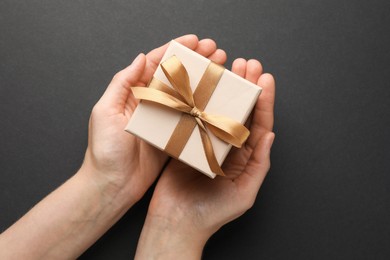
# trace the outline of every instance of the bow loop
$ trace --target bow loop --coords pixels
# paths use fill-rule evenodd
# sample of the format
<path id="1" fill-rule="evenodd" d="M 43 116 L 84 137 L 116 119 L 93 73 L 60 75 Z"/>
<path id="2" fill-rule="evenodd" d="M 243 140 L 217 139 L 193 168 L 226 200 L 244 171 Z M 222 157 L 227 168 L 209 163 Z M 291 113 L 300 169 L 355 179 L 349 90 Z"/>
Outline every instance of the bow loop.
<path id="1" fill-rule="evenodd" d="M 162 63 L 161 67 L 165 75 L 173 87 L 180 95 L 186 102 L 189 106 L 194 107 L 195 105 L 192 92 L 190 85 L 189 77 L 186 69 L 178 59 L 176 56 L 172 56 L 172 57 Z"/>

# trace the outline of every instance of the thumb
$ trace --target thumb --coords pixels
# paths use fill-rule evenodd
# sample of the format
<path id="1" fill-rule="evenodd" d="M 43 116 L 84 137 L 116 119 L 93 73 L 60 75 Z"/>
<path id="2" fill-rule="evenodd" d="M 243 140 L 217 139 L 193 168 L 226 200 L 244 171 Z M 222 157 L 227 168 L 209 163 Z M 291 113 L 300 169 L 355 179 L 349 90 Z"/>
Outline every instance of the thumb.
<path id="1" fill-rule="evenodd" d="M 122 70 L 117 73 L 113 78 L 99 102 L 110 107 L 117 106 L 123 110 L 131 90 L 130 87 L 136 85 L 140 78 L 141 78 L 145 68 L 146 60 L 145 54 L 141 53 L 134 60 L 129 66 Z"/>
<path id="2" fill-rule="evenodd" d="M 243 190 L 250 196 L 254 199 L 267 173 L 270 168 L 270 155 L 271 149 L 275 136 L 274 132 L 269 132 L 263 136 L 257 143 L 248 162 L 244 171 L 235 181 L 239 186 Z"/>

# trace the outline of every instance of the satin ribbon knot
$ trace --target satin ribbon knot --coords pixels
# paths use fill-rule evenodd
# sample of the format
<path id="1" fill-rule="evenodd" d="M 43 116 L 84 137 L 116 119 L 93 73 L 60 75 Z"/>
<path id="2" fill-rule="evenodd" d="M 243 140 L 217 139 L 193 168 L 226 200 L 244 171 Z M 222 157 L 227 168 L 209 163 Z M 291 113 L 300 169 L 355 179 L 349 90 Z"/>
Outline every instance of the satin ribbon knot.
<path id="1" fill-rule="evenodd" d="M 189 114 L 194 117 L 199 117 L 197 118 L 201 117 L 202 113 L 197 107 L 193 107 Z"/>
<path id="2" fill-rule="evenodd" d="M 237 147 L 241 147 L 249 135 L 249 130 L 239 123 L 227 117 L 219 115 L 212 115 L 203 111 L 206 106 L 224 71 L 224 67 L 211 62 L 202 77 L 193 94 L 189 81 L 188 73 L 183 65 L 175 55 L 160 64 L 160 65 L 166 77 L 173 87 L 173 89 L 154 77 L 150 82 L 148 88 L 142 87 L 131 87 L 133 94 L 137 99 L 146 100 L 163 105 L 183 113 L 182 116 L 164 150 L 171 155 L 178 159 L 192 132 L 196 125 L 198 125 L 201 138 L 206 157 L 210 167 L 211 171 L 218 175 L 225 176 L 215 156 L 212 144 L 208 132 L 210 132 L 223 141 Z"/>

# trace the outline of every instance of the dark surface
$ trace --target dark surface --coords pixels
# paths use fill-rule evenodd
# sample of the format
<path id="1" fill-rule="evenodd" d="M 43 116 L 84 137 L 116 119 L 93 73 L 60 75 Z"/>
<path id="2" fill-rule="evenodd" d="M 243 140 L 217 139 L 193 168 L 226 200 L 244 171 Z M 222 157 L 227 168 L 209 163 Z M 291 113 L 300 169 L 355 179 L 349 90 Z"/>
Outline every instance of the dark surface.
<path id="1" fill-rule="evenodd" d="M 390 5 L 388 1 L 232 1 L 198 1 L 192 6 L 181 1 L 27 1 L 1 0 L 0 5 L 0 137 L 0 230 L 7 228 L 46 195 L 75 173 L 81 163 L 86 145 L 88 119 L 92 107 L 104 91 L 113 74 L 128 64 L 140 52 L 146 52 L 181 34 L 196 33 L 200 38 L 211 37 L 229 54 L 229 62 L 238 57 L 261 59 L 266 72 L 274 73 L 277 83 L 276 118 L 275 128 L 276 138 L 272 155 L 272 168 L 253 208 L 238 220 L 226 226 L 211 238 L 204 251 L 204 259 L 390 259 L 390 253 L 390 39 Z M 80 258 L 82 259 L 129 259 L 133 257 L 151 192 L 128 212 L 123 219 Z"/>

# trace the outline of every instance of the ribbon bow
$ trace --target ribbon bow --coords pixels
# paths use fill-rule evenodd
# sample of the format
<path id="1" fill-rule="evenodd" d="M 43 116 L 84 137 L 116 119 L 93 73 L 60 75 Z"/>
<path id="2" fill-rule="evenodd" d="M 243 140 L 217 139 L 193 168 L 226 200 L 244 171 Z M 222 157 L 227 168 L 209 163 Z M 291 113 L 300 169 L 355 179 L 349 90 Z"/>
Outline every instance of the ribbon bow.
<path id="1" fill-rule="evenodd" d="M 136 98 L 151 101 L 182 112 L 182 117 L 166 147 L 165 151 L 178 158 L 195 126 L 198 125 L 203 146 L 207 160 L 211 169 L 215 174 L 225 176 L 215 156 L 211 141 L 207 131 L 209 131 L 217 137 L 227 143 L 239 148 L 245 141 L 249 135 L 249 130 L 241 124 L 227 117 L 219 115 L 212 115 L 203 111 L 209 100 L 219 80 L 223 73 L 223 67 L 211 62 L 193 94 L 190 85 L 188 73 L 183 65 L 176 56 L 172 56 L 160 65 L 165 75 L 171 84 L 173 89 L 163 83 L 155 78 L 150 82 L 148 88 L 142 87 L 131 87 L 133 94 Z"/>

